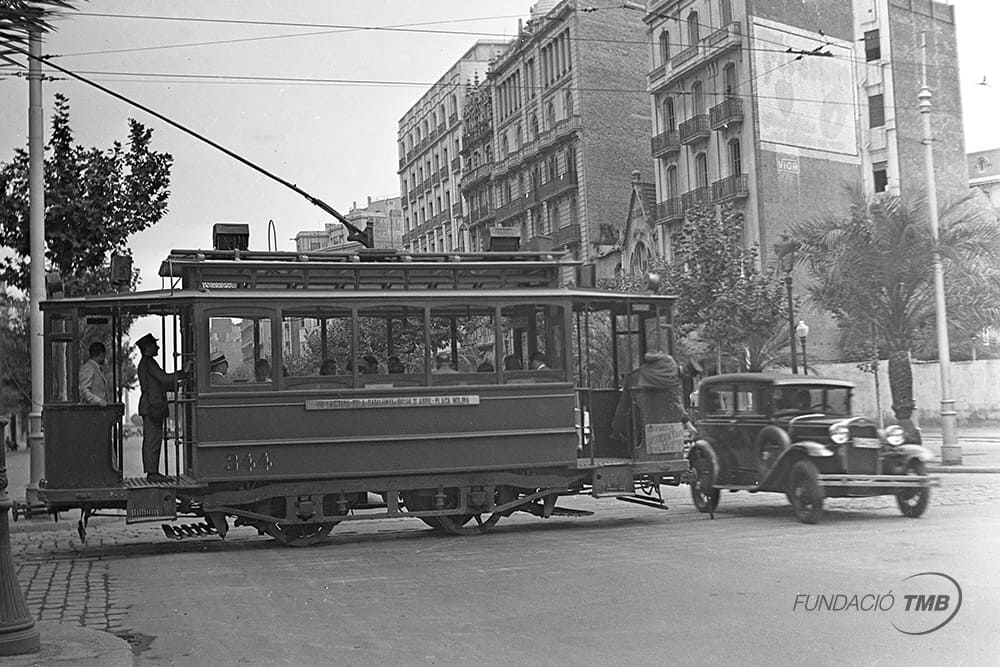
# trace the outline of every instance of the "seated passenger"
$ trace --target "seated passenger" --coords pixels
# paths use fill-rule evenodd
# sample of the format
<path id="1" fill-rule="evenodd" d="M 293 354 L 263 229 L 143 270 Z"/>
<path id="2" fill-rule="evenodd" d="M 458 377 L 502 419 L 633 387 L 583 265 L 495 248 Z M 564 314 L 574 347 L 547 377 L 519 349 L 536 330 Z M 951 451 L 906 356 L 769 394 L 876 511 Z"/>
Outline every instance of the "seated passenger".
<path id="1" fill-rule="evenodd" d="M 529 366 L 530 370 L 548 370 L 548 367 L 546 363 L 546 358 L 544 353 L 536 350 L 535 352 L 530 355 Z"/>
<path id="2" fill-rule="evenodd" d="M 523 365 L 520 358 L 517 355 L 511 354 L 504 357 L 504 370 L 523 370 Z"/>
<path id="3" fill-rule="evenodd" d="M 377 358 L 373 354 L 368 354 L 363 357 L 364 364 L 361 369 L 361 372 L 365 374 L 377 374 L 379 371 L 379 363 Z"/>
<path id="4" fill-rule="evenodd" d="M 271 383 L 271 369 L 269 361 L 266 359 L 261 358 L 256 361 L 254 367 L 254 381 L 258 383 Z"/>
<path id="5" fill-rule="evenodd" d="M 451 357 L 448 353 L 439 353 L 435 359 L 435 367 L 432 372 L 435 374 L 441 374 L 458 373 L 452 362 Z"/>
<path id="6" fill-rule="evenodd" d="M 222 385 L 233 384 L 232 380 L 228 375 L 228 371 L 229 365 L 227 359 L 222 352 L 216 354 L 211 358 L 210 365 L 211 370 L 210 379 L 212 385 Z"/>
<path id="7" fill-rule="evenodd" d="M 325 359 L 322 363 L 319 370 L 319 375 L 337 375 L 337 369 L 335 361 L 332 359 Z"/>
<path id="8" fill-rule="evenodd" d="M 387 360 L 387 370 L 389 374 L 405 374 L 406 369 L 397 356 L 390 356 Z"/>
<path id="9" fill-rule="evenodd" d="M 495 368 L 491 360 L 485 359 L 478 365 L 476 371 L 480 373 L 484 373 L 487 372 L 491 373 L 495 371 Z"/>

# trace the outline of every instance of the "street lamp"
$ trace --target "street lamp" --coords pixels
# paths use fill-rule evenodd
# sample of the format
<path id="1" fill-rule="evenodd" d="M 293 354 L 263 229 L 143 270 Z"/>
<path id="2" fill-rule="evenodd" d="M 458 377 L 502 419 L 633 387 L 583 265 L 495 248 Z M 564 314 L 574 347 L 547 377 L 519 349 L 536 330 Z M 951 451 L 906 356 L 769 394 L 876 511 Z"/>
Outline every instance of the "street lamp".
<path id="1" fill-rule="evenodd" d="M 796 251 L 798 247 L 797 243 L 789 238 L 787 234 L 783 234 L 780 241 L 774 245 L 774 251 L 784 276 L 784 282 L 787 294 L 787 313 L 789 325 L 791 368 L 793 374 L 798 374 L 795 341 L 795 331 L 794 310 L 792 286 L 792 272 L 794 268 Z"/>
<path id="2" fill-rule="evenodd" d="M 806 344 L 806 339 L 810 330 L 804 320 L 800 320 L 795 330 L 795 332 L 801 344 L 802 354 L 802 362 L 803 374 L 808 374 L 807 367 Z"/>

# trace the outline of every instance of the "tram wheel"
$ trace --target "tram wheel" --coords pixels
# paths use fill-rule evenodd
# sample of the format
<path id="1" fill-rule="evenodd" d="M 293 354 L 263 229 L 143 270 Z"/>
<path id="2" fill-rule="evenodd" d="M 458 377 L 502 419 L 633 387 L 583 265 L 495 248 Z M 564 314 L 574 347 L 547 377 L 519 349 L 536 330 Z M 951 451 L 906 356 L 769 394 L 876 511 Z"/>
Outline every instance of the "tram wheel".
<path id="1" fill-rule="evenodd" d="M 328 535 L 337 523 L 296 524 L 266 524 L 261 528 L 265 533 L 283 545 L 294 547 L 312 546 L 320 541 Z"/>

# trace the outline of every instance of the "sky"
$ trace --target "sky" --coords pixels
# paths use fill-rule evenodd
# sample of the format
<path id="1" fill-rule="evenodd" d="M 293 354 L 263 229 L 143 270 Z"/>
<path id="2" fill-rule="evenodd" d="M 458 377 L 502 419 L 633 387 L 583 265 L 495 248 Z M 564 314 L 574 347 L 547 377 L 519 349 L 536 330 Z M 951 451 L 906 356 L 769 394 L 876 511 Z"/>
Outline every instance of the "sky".
<path id="1" fill-rule="evenodd" d="M 382 0 L 212 1 L 195 0 L 91 0 L 58 21 L 56 31 L 46 37 L 45 53 L 59 55 L 58 64 L 87 76 L 186 125 L 299 186 L 346 214 L 353 202 L 399 193 L 396 139 L 399 118 L 478 38 L 489 39 L 517 34 L 518 18 L 528 18 L 531 0 Z M 145 289 L 159 288 L 158 267 L 169 248 L 210 248 L 212 225 L 217 222 L 247 222 L 253 248 L 266 248 L 268 221 L 274 220 L 280 250 L 293 250 L 296 231 L 322 228 L 331 218 L 293 192 L 143 112 L 74 80 L 46 81 L 44 88 L 46 134 L 56 92 L 69 96 L 75 139 L 83 145 L 105 147 L 127 136 L 127 119 L 132 116 L 153 129 L 153 148 L 174 155 L 169 212 L 156 226 L 133 237 L 132 247 Z M 992 48 L 1000 11 L 998 0 L 954 0 L 958 17 L 959 61 L 967 151 L 1000 147 L 1000 62 Z M 8 161 L 27 140 L 27 83 L 0 69 L 0 161 Z M 377 82 L 349 84 L 234 80 L 230 77 L 284 77 Z M 420 32 L 350 30 L 333 26 L 405 26 L 419 27 Z M 275 26 L 262 21 L 307 24 Z M 152 74 L 184 75 L 189 78 L 157 77 Z"/>

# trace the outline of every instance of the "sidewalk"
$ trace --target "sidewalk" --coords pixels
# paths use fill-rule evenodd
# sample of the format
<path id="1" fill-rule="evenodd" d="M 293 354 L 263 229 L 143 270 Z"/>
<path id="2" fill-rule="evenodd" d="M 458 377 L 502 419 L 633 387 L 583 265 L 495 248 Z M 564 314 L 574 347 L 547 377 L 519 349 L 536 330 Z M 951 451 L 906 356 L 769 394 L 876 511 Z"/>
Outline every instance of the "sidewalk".
<path id="1" fill-rule="evenodd" d="M 922 427 L 923 441 L 924 446 L 931 450 L 935 458 L 928 466 L 928 471 L 936 474 L 947 473 L 985 473 L 1000 474 L 1000 424 L 990 424 L 988 425 L 967 425 L 958 427 L 958 443 L 961 448 L 962 463 L 957 465 L 941 465 L 941 457 L 942 436 L 939 426 Z"/>

